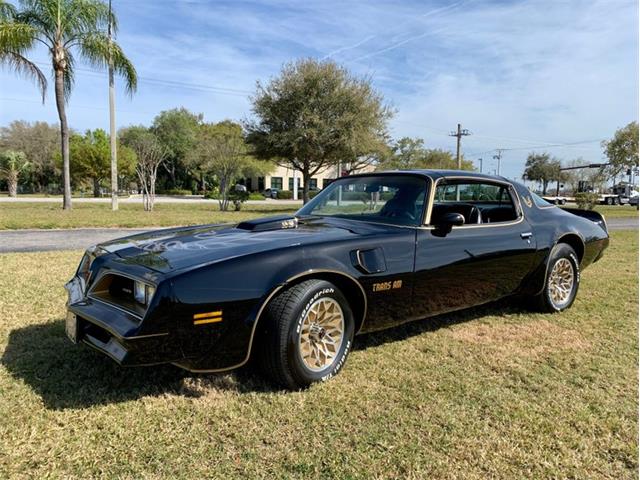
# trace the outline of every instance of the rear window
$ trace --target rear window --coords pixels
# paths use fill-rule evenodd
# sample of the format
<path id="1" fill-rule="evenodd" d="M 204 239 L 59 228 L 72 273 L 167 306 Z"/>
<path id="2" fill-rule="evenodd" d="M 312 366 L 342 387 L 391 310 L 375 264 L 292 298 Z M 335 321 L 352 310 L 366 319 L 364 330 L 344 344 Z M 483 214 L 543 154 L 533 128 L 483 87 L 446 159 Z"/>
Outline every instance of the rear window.
<path id="1" fill-rule="evenodd" d="M 537 207 L 542 208 L 553 206 L 555 205 L 551 203 L 536 194 L 532 192 L 531 191 L 531 196 L 534 203 Z"/>

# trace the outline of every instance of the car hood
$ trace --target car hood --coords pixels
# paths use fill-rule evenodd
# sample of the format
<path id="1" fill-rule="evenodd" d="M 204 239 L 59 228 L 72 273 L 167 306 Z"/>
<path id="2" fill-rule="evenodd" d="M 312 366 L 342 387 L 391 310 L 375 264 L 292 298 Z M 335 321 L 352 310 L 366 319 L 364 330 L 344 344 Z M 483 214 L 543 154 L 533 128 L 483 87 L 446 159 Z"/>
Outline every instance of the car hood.
<path id="1" fill-rule="evenodd" d="M 145 267 L 163 273 L 191 268 L 240 256 L 278 249 L 303 246 L 307 244 L 344 240 L 395 228 L 337 219 L 317 218 L 297 222 L 293 217 L 274 217 L 233 225 L 208 225 L 157 230 L 118 239 L 98 245 L 101 250 L 117 255 L 116 262 Z M 286 220 L 293 220 L 293 224 L 282 223 Z"/>

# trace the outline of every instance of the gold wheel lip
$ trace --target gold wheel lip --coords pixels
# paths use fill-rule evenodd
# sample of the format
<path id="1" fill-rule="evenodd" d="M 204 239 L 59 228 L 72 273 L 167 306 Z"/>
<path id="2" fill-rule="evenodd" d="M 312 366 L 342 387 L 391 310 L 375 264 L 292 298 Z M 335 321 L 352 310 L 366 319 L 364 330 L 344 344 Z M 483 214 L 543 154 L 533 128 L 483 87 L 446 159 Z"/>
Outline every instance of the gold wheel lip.
<path id="1" fill-rule="evenodd" d="M 345 319 L 343 310 L 338 301 L 331 297 L 323 296 L 314 301 L 308 308 L 300 325 L 300 331 L 298 335 L 298 355 L 305 368 L 315 373 L 323 371 L 334 364 L 341 349 L 344 342 L 345 332 Z M 304 352 L 306 348 L 306 344 L 311 342 L 311 331 L 317 332 L 319 328 L 315 328 L 327 321 L 321 316 L 319 316 L 317 307 L 321 304 L 328 304 L 337 309 L 336 315 L 339 320 L 337 328 L 333 326 L 332 330 L 337 332 L 338 335 L 330 335 L 326 333 L 326 329 L 322 328 L 323 336 L 320 340 L 312 340 L 317 345 L 312 345 L 312 352 L 316 355 L 314 363 L 309 357 L 305 358 Z M 327 345 L 332 345 L 333 355 L 328 355 Z M 318 357 L 319 353 L 325 358 L 322 363 Z M 330 341 L 321 339 L 328 335 Z M 310 321 L 310 317 L 313 312 L 315 318 Z M 340 336 L 334 341 L 334 336 Z M 326 305 L 324 313 L 326 315 Z"/>
<path id="2" fill-rule="evenodd" d="M 575 281 L 575 268 L 570 259 L 564 257 L 557 260 L 554 264 L 549 276 L 548 287 L 548 292 L 550 300 L 556 308 L 562 308 L 570 301 L 571 295 L 574 289 Z"/>

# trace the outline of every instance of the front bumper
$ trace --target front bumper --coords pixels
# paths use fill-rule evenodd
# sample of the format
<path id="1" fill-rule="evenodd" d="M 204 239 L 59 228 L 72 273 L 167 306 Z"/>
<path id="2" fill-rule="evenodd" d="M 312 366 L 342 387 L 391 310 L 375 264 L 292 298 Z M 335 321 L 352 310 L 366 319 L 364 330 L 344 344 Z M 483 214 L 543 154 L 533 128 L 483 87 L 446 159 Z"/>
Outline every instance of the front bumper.
<path id="1" fill-rule="evenodd" d="M 82 280 L 75 276 L 66 286 L 69 293 L 66 326 L 67 334 L 74 343 L 82 342 L 105 354 L 123 366 L 133 366 L 150 365 L 175 362 L 183 358 L 179 345 L 168 332 L 164 332 L 142 335 L 137 334 L 140 324 L 140 319 L 124 310 L 92 298 L 87 298 L 82 295 Z"/>

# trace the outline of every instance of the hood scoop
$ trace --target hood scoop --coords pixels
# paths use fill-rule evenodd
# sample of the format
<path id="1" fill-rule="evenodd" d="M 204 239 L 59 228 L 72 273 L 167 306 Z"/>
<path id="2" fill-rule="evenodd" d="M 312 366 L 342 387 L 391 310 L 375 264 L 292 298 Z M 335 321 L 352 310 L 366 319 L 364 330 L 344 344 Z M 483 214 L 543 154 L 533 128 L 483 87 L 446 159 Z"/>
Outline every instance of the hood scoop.
<path id="1" fill-rule="evenodd" d="M 298 225 L 298 219 L 294 216 L 284 215 L 282 216 L 278 216 L 268 217 L 242 222 L 238 224 L 236 228 L 238 229 L 255 232 L 259 232 L 272 230 L 289 229 L 295 229 Z"/>

